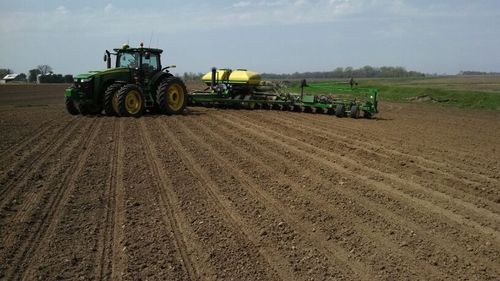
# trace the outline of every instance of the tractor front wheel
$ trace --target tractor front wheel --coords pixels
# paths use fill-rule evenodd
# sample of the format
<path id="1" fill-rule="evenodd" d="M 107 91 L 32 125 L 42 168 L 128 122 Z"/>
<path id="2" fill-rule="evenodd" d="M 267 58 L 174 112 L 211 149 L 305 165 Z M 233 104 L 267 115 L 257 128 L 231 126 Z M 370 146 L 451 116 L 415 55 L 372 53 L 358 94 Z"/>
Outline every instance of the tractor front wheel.
<path id="1" fill-rule="evenodd" d="M 179 78 L 175 77 L 169 77 L 157 87 L 157 102 L 159 109 L 160 113 L 172 115 L 173 114 L 179 114 L 183 112 L 187 104 L 187 92 L 185 84 Z"/>
<path id="2" fill-rule="evenodd" d="M 73 100 L 71 97 L 65 97 L 65 104 L 67 112 L 72 115 L 78 115 L 80 113 Z"/>
<path id="3" fill-rule="evenodd" d="M 131 84 L 123 86 L 118 92 L 117 97 L 117 105 L 119 116 L 126 117 L 130 116 L 135 117 L 139 117 L 142 115 L 144 108 L 144 100 L 142 94 L 142 90 L 138 86 Z"/>
<path id="4" fill-rule="evenodd" d="M 103 106 L 104 104 L 104 111 L 107 116 L 117 116 L 118 114 L 118 98 L 117 94 L 120 89 L 123 85 L 121 84 L 113 84 L 109 86 L 108 86 L 106 90 L 105 90 Z"/>

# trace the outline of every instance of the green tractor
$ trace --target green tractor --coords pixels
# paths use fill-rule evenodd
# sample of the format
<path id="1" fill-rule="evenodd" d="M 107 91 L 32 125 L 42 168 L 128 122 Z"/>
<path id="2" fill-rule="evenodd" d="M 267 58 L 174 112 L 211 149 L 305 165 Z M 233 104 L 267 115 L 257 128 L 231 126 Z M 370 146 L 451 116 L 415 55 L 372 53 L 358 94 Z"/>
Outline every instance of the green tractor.
<path id="1" fill-rule="evenodd" d="M 187 104 L 187 91 L 184 82 L 170 73 L 168 69 L 175 66 L 162 67 L 160 57 L 163 50 L 152 48 L 144 48 L 142 42 L 139 48 L 130 48 L 127 44 L 119 49 L 114 49 L 115 53 L 105 52 L 104 59 L 107 64 L 107 69 L 102 71 L 91 71 L 87 73 L 76 75 L 74 84 L 65 91 L 65 103 L 67 111 L 73 115 L 91 115 L 104 113 L 109 116 L 139 117 L 146 111 L 150 113 L 173 114 L 179 114 L 183 112 Z M 116 56 L 115 68 L 111 68 L 111 55 Z"/>

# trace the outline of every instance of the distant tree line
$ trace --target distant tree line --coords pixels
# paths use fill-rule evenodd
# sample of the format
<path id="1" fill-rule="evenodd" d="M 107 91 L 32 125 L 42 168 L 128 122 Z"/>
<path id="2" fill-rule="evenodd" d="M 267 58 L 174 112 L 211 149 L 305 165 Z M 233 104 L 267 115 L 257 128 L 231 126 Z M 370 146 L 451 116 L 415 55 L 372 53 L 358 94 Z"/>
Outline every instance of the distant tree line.
<path id="1" fill-rule="evenodd" d="M 37 77 L 41 74 L 39 81 L 41 83 L 73 83 L 74 80 L 73 75 L 69 74 L 64 75 L 60 74 L 54 74 L 51 66 L 47 65 L 38 65 L 36 68 L 29 70 L 28 75 L 21 73 L 18 76 L 17 81 L 21 80 L 26 81 L 33 83 L 37 82 Z M 0 80 L 4 77 L 9 74 L 13 74 L 12 70 L 8 68 L 0 68 Z"/>
<path id="2" fill-rule="evenodd" d="M 183 76 L 182 77 L 184 81 L 197 81 L 201 80 L 201 79 L 204 74 L 204 73 L 185 72 L 184 72 Z"/>
<path id="3" fill-rule="evenodd" d="M 260 76 L 265 79 L 289 79 L 312 78 L 348 78 L 352 77 L 357 78 L 380 78 L 423 77 L 427 75 L 423 73 L 414 71 L 408 71 L 403 67 L 395 67 L 387 66 L 379 67 L 366 66 L 356 69 L 352 67 L 339 67 L 331 71 L 303 72 L 297 72 L 289 74 L 284 74 L 264 73 Z"/>
<path id="4" fill-rule="evenodd" d="M 52 67 L 48 65 L 38 65 L 36 68 L 29 70 L 29 74 L 28 81 L 31 82 L 37 82 L 37 79 L 38 75 L 41 75 L 39 81 L 41 83 L 73 83 L 74 80 L 72 75 L 70 74 L 63 75 L 61 74 L 54 74 L 53 71 Z"/>
<path id="5" fill-rule="evenodd" d="M 489 72 L 473 71 L 461 71 L 460 70 L 459 75 L 500 75 L 500 72 Z"/>

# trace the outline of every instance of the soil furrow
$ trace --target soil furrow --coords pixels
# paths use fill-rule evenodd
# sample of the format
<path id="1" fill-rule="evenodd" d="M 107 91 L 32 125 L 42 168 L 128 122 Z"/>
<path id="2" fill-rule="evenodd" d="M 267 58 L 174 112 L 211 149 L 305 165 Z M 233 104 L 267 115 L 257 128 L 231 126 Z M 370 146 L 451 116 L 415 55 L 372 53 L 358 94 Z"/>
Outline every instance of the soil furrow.
<path id="1" fill-rule="evenodd" d="M 500 234 L 495 229 L 485 226 L 462 215 L 457 214 L 440 206 L 436 205 L 431 202 L 424 200 L 401 191 L 398 187 L 404 187 L 410 183 L 402 181 L 400 186 L 389 183 L 389 185 L 373 178 L 373 176 L 365 175 L 349 170 L 347 165 L 342 165 L 318 155 L 322 155 L 326 152 L 317 148 L 305 142 L 277 133 L 274 131 L 254 124 L 229 113 L 230 118 L 223 118 L 216 116 L 220 119 L 253 131 L 257 134 L 272 140 L 271 135 L 284 141 L 277 144 L 285 146 L 290 150 L 301 154 L 305 154 L 317 161 L 343 172 L 351 176 L 367 182 L 376 187 L 381 191 L 400 197 L 403 200 L 410 204 L 416 204 L 438 215 L 443 216 L 457 223 L 479 231 L 487 236 L 492 238 L 498 243 L 500 243 Z M 356 166 L 362 170 L 376 173 L 382 176 L 383 174 L 377 170 L 359 165 L 347 159 L 342 159 L 352 165 Z M 387 173 L 387 178 L 394 182 L 400 182 L 400 180 L 395 176 Z M 305 147 L 311 151 L 316 151 L 317 155 L 304 151 Z M 339 159 L 338 155 L 330 155 L 335 159 Z M 239 121 L 239 124 L 230 119 L 235 119 Z M 246 126 L 241 125 L 246 123 Z"/>
<path id="2" fill-rule="evenodd" d="M 380 126 L 377 126 L 377 120 L 339 120 L 335 118 L 328 120 L 323 119 L 319 114 L 314 116 L 307 114 L 302 115 L 290 116 L 293 118 L 298 118 L 299 122 L 309 122 L 313 124 L 320 125 L 326 129 L 332 129 L 332 131 L 343 131 L 352 134 L 358 135 L 363 139 L 369 139 L 378 143 L 387 148 L 398 147 L 403 154 L 408 154 L 408 147 L 411 151 L 420 147 L 423 143 L 417 143 L 410 137 L 405 137 L 396 134 L 399 132 L 408 132 L 408 128 L 400 128 L 394 127 L 390 131 L 384 130 L 383 138 L 378 130 Z M 468 151 L 463 151 L 459 152 L 454 148 L 450 148 L 449 144 L 445 142 L 439 148 L 434 141 L 432 145 L 426 145 L 425 150 L 421 151 L 420 157 L 438 164 L 446 162 L 462 170 L 466 174 L 471 174 L 484 180 L 498 182 L 500 178 L 493 173 L 485 174 L 488 170 L 489 165 L 485 165 L 484 158 L 474 160 L 475 156 Z M 414 138 L 421 142 L 423 138 Z M 281 114 L 281 112 L 274 112 L 273 114 Z M 420 120 L 416 120 L 415 122 L 416 126 Z M 413 129 L 418 132 L 418 127 Z M 331 116 L 327 116 L 323 118 L 331 118 Z M 367 125 L 366 122 L 372 122 Z M 433 137 L 433 141 L 437 140 Z M 465 166 L 462 162 L 466 162 Z"/>
<path id="3" fill-rule="evenodd" d="M 125 270 L 125 266 L 127 262 L 127 258 L 122 251 L 124 236 L 124 229 L 123 229 L 125 218 L 125 204 L 124 193 L 125 195 L 123 180 L 123 174 L 125 147 L 122 134 L 123 130 L 123 120 L 120 119 L 115 122 L 118 123 L 118 135 L 114 135 L 114 139 L 117 144 L 114 159 L 116 159 L 114 170 L 114 180 L 109 185 L 115 185 L 113 189 L 114 195 L 112 203 L 114 204 L 108 208 L 113 208 L 112 226 L 110 230 L 112 231 L 111 242 L 109 246 L 111 253 L 111 280 L 120 280 Z"/>
<path id="4" fill-rule="evenodd" d="M 178 210 L 174 209 L 174 203 L 173 203 L 175 196 L 172 191 L 172 187 L 170 182 L 163 172 L 162 166 L 157 154 L 153 150 L 154 146 L 144 124 L 144 120 L 141 120 L 140 127 L 141 134 L 146 151 L 146 158 L 149 165 L 155 178 L 159 179 L 155 186 L 156 186 L 165 210 L 166 211 L 163 217 L 165 224 L 170 225 L 174 238 L 174 244 L 180 255 L 183 263 L 184 268 L 190 280 L 199 280 L 198 271 L 190 257 L 189 251 L 186 240 L 183 234 L 187 231 L 188 226 L 184 222 Z"/>
<path id="5" fill-rule="evenodd" d="M 11 201 L 13 197 L 18 190 L 14 186 L 15 183 L 24 181 L 29 173 L 43 165 L 49 158 L 49 156 L 61 146 L 63 145 L 65 140 L 71 135 L 78 125 L 73 119 L 71 122 L 67 122 L 64 126 L 52 134 L 46 143 L 38 143 L 29 149 L 24 158 L 18 159 L 15 163 L 19 165 L 10 166 L 10 167 L 6 174 L 6 178 L 1 179 L 1 185 L 5 187 L 0 190 L 0 197 L 2 198 L 0 204 L 0 209 L 3 209 L 6 203 Z M 63 132 L 62 136 L 57 135 L 61 132 Z M 7 163 L 8 161 L 4 159 Z"/>
<path id="6" fill-rule="evenodd" d="M 244 237 L 244 239 L 248 239 L 252 244 L 252 248 L 258 247 L 258 251 L 268 264 L 279 276 L 283 280 L 294 280 L 293 270 L 289 268 L 289 263 L 283 258 L 276 254 L 270 246 L 262 243 L 261 238 L 255 231 L 249 229 L 246 225 L 246 220 L 240 216 L 231 201 L 226 199 L 227 197 L 219 191 L 217 184 L 213 181 L 211 176 L 201 167 L 196 162 L 190 153 L 189 154 L 176 138 L 172 137 L 173 133 L 166 129 L 165 124 L 159 121 L 161 128 L 165 135 L 171 140 L 176 152 L 178 152 L 181 159 L 186 164 L 187 168 L 194 177 L 200 180 L 199 188 L 206 190 L 206 194 L 210 197 L 216 205 L 219 212 L 222 212 L 228 225 L 234 225 L 232 232 L 241 232 L 240 236 Z"/>
<path id="7" fill-rule="evenodd" d="M 43 216 L 42 221 L 37 229 L 32 233 L 31 238 L 27 240 L 25 244 L 19 249 L 15 264 L 12 271 L 7 273 L 8 279 L 11 280 L 23 279 L 28 269 L 32 266 L 31 261 L 40 246 L 48 243 L 62 213 L 63 207 L 68 199 L 68 197 L 73 191 L 74 185 L 84 166 L 102 124 L 102 120 L 97 126 L 91 126 L 88 138 L 85 145 L 86 149 L 83 153 L 79 155 L 77 160 L 72 168 L 68 172 L 60 184 L 59 189 L 55 193 L 53 200 L 47 207 L 48 212 Z"/>
<path id="8" fill-rule="evenodd" d="M 161 180 L 155 171 L 155 167 L 148 161 L 149 153 L 142 135 L 146 133 L 141 128 L 139 119 L 128 118 L 124 120 L 123 134 L 124 153 L 123 162 L 123 177 L 125 214 L 123 229 L 124 241 L 120 249 L 126 257 L 125 271 L 123 275 L 123 280 L 152 280 L 187 280 L 191 279 L 185 266 L 176 243 L 173 226 L 169 224 L 168 210 L 163 201 L 164 194 L 158 191 L 162 188 Z M 194 259 L 200 265 L 194 252 L 189 252 L 189 257 Z M 179 209 L 174 206 L 176 215 L 183 216 Z M 183 233 L 185 239 L 192 241 L 190 236 L 186 236 L 188 232 Z"/>
<path id="9" fill-rule="evenodd" d="M 276 114 L 270 119 L 265 120 L 272 123 L 284 122 L 280 124 L 289 128 L 299 128 L 311 132 L 315 132 L 315 135 L 324 135 L 337 140 L 342 140 L 345 145 L 374 154 L 382 158 L 388 158 L 392 156 L 404 159 L 409 159 L 424 169 L 429 169 L 436 173 L 450 178 L 459 180 L 471 185 L 477 186 L 486 184 L 490 182 L 499 182 L 498 179 L 486 177 L 484 175 L 472 173 L 470 171 L 462 169 L 454 165 L 454 161 L 448 161 L 444 164 L 442 159 L 438 162 L 421 156 L 402 152 L 393 148 L 384 147 L 381 142 L 367 142 L 368 138 L 363 135 L 352 134 L 346 135 L 332 132 L 328 130 L 320 129 L 311 126 L 307 126 L 293 115 Z M 245 116 L 254 120 L 257 115 L 246 114 Z M 340 128 L 351 133 L 350 127 L 342 128 Z"/>
<path id="10" fill-rule="evenodd" d="M 1 163 L 5 159 L 11 157 L 18 153 L 20 150 L 25 149 L 27 145 L 35 141 L 39 141 L 37 140 L 48 132 L 54 125 L 55 119 L 51 120 L 48 120 L 44 122 L 34 131 L 28 136 L 21 140 L 17 143 L 10 146 L 0 153 L 0 159 L 2 159 Z"/>
<path id="11" fill-rule="evenodd" d="M 331 133 L 331 130 L 324 130 L 329 127 L 325 127 L 321 130 L 314 127 L 305 127 L 312 131 L 326 133 L 330 137 L 343 139 L 349 142 L 353 142 L 357 143 L 359 148 L 370 147 L 370 152 L 379 154 L 383 156 L 391 154 L 413 160 L 427 168 L 432 169 L 434 172 L 456 178 L 471 184 L 498 183 L 500 179 L 489 177 L 479 173 L 474 173 L 469 167 L 466 169 L 459 167 L 460 163 L 457 162 L 456 159 L 450 159 L 442 158 L 438 161 L 427 158 L 420 155 L 411 154 L 395 149 L 398 146 L 388 147 L 384 144 L 388 141 L 386 139 L 380 140 L 366 135 L 365 128 L 359 129 L 362 133 L 354 133 L 353 130 L 358 130 L 352 126 L 337 124 L 335 126 L 335 132 L 339 130 L 349 132 L 349 135 Z M 283 115 L 285 114 L 276 113 L 268 120 L 272 122 L 275 119 L 283 120 L 293 126 L 300 126 L 304 127 L 304 120 L 314 122 L 314 119 L 304 118 L 299 118 L 293 114 Z M 377 153 L 380 151 L 384 153 Z M 250 114 L 246 115 L 250 117 Z"/>
<path id="12" fill-rule="evenodd" d="M 437 233 L 429 234 L 429 229 L 420 227 L 412 221 L 393 212 L 385 206 L 364 197 L 364 193 L 356 194 L 355 189 L 350 190 L 352 185 L 359 185 L 359 183 L 349 183 L 338 176 L 332 178 L 331 173 L 318 175 L 318 171 L 309 169 L 307 165 L 295 164 L 300 162 L 289 158 L 284 154 L 269 148 L 254 141 L 252 137 L 234 127 L 228 128 L 210 119 L 203 117 L 203 127 L 197 122 L 190 122 L 188 126 L 210 135 L 217 144 L 226 143 L 223 147 L 245 147 L 245 152 L 238 149 L 243 158 L 253 160 L 249 167 L 258 167 L 265 166 L 268 171 L 274 171 L 272 176 L 280 179 L 278 189 L 286 193 L 290 191 L 290 187 L 297 193 L 313 199 L 312 205 L 321 207 L 333 212 L 340 201 L 346 206 L 350 207 L 348 213 L 341 216 L 347 218 L 353 223 L 355 228 L 364 230 L 365 236 L 374 237 L 370 232 L 378 228 L 382 235 L 386 237 L 375 236 L 377 240 L 381 240 L 399 238 L 398 244 L 409 249 L 407 255 L 412 255 L 431 264 L 437 259 L 445 261 L 467 256 L 476 265 L 486 265 L 493 270 L 497 265 L 487 256 L 471 256 L 467 248 L 471 245 L 467 242 L 459 246 L 456 239 L 451 243 L 448 236 Z M 455 263 L 447 265 L 449 275 L 459 274 L 464 270 Z M 353 219 L 349 212 L 353 212 L 359 216 Z M 416 237 L 422 239 L 415 242 Z M 405 261 L 412 260 L 409 256 Z M 342 212 L 344 207 L 336 212 Z M 225 140 L 221 136 L 228 136 Z M 280 169 L 274 168 L 284 165 Z M 335 198 L 333 202 L 328 198 Z M 367 221 L 365 217 L 372 218 Z M 363 227 L 355 227 L 359 224 Z M 373 225 L 373 221 L 378 223 Z M 407 237 L 408 233 L 412 234 Z"/>
<path id="13" fill-rule="evenodd" d="M 102 230 L 97 252 L 100 253 L 100 258 L 96 260 L 96 280 L 121 280 L 124 269 L 125 256 L 121 250 L 123 241 L 124 201 L 123 196 L 124 192 L 123 181 L 123 152 L 122 127 L 123 119 L 115 119 L 113 123 L 113 135 L 112 133 L 113 148 L 110 155 L 110 163 L 108 179 L 106 184 L 107 188 L 104 194 L 106 201 L 105 212 L 103 220 L 99 225 Z"/>
<path id="14" fill-rule="evenodd" d="M 371 152 L 359 153 L 363 148 L 353 146 L 349 144 L 340 144 L 330 140 L 330 136 L 324 137 L 322 132 L 314 128 L 299 129 L 300 125 L 291 127 L 282 124 L 287 122 L 282 119 L 268 121 L 255 118 L 249 118 L 249 122 L 263 126 L 274 124 L 277 132 L 284 134 L 302 135 L 305 142 L 325 151 L 325 153 L 332 155 L 333 151 L 338 158 L 347 161 L 349 166 L 359 167 L 359 163 L 368 163 L 382 172 L 384 177 L 389 177 L 397 182 L 405 181 L 410 184 L 413 189 L 438 199 L 446 204 L 453 203 L 477 213 L 482 217 L 486 217 L 491 221 L 497 221 L 500 225 L 500 205 L 487 198 L 488 197 L 493 198 L 500 197 L 500 191 L 495 191 L 485 197 L 472 196 L 460 190 L 460 182 L 454 181 L 450 183 L 447 180 L 446 185 L 437 181 L 443 177 L 435 177 L 439 172 L 434 169 L 425 169 L 433 172 L 431 178 L 425 179 L 415 174 L 423 174 L 419 169 L 412 168 L 412 163 L 406 164 L 407 159 L 397 159 L 396 155 L 388 159 L 380 160 L 383 156 L 371 158 L 377 160 L 376 163 L 371 163 L 368 158 Z M 307 136 L 309 132 L 315 132 L 313 139 Z M 397 178 L 393 176 L 396 172 L 400 172 Z M 450 189 L 448 185 L 452 185 L 457 188 Z M 481 208 L 476 205 L 478 204 L 487 207 Z M 405 173 L 405 178 L 400 176 Z M 401 167 L 403 160 L 405 165 Z M 405 172 L 411 168 L 411 172 Z M 480 194 L 478 191 L 473 194 Z"/>
<path id="15" fill-rule="evenodd" d="M 201 141 L 197 140 L 197 147 L 203 147 L 203 151 L 210 152 L 211 158 L 216 159 L 218 163 L 221 163 L 230 174 L 255 198 L 261 202 L 275 215 L 283 218 L 285 224 L 289 225 L 292 229 L 297 230 L 299 235 L 303 236 L 310 243 L 314 245 L 316 250 L 329 259 L 335 264 L 344 266 L 348 268 L 359 278 L 368 280 L 373 274 L 368 266 L 356 260 L 350 259 L 348 252 L 337 243 L 327 239 L 327 235 L 323 233 L 312 231 L 314 226 L 298 219 L 286 211 L 286 207 L 271 196 L 266 191 L 259 189 L 253 179 L 244 174 L 239 170 L 235 169 L 233 164 L 229 162 L 221 155 L 217 152 L 210 149 L 206 144 Z"/>
<path id="16" fill-rule="evenodd" d="M 336 218 L 335 223 L 329 226 L 327 221 L 323 221 L 325 231 L 334 229 L 340 225 L 347 226 L 352 233 L 351 237 L 358 236 L 355 240 L 357 245 L 349 245 L 349 248 L 354 249 L 358 246 L 357 257 L 363 260 L 364 256 L 362 252 L 358 248 L 365 248 L 365 252 L 371 252 L 372 247 L 380 250 L 378 251 L 387 258 L 390 256 L 397 256 L 397 260 L 413 261 L 413 263 L 420 263 L 419 269 L 424 269 L 425 274 L 419 275 L 435 276 L 432 278 L 442 278 L 445 276 L 433 269 L 430 264 L 415 259 L 412 254 L 401 250 L 400 245 L 401 241 L 397 244 L 384 237 L 385 233 L 377 232 L 358 217 L 353 217 L 350 211 L 346 212 L 342 209 L 338 209 L 320 197 L 314 194 L 301 189 L 296 181 L 289 179 L 289 176 L 283 176 L 278 172 L 270 174 L 266 179 L 266 174 L 275 169 L 275 166 L 266 164 L 261 160 L 256 159 L 270 159 L 273 154 L 270 150 L 265 155 L 251 154 L 239 149 L 228 151 L 226 149 L 233 147 L 229 141 L 218 135 L 213 134 L 205 128 L 200 127 L 193 123 L 189 123 L 185 130 L 190 131 L 191 136 L 195 134 L 192 130 L 203 132 L 207 135 L 211 135 L 208 142 L 213 141 L 217 144 L 210 144 L 210 150 L 219 152 L 231 159 L 238 159 L 240 163 L 235 163 L 234 168 L 238 167 L 247 174 L 252 174 L 262 189 L 269 190 L 270 194 L 284 205 L 289 206 L 306 199 L 308 201 L 304 209 L 308 209 L 307 205 L 316 206 L 315 210 L 310 210 L 309 213 L 304 213 L 294 208 L 292 213 L 296 216 L 304 218 L 308 216 L 314 216 L 315 212 Z M 407 270 L 403 266 L 396 264 L 378 264 L 377 267 L 390 267 L 394 268 L 399 267 L 403 271 Z M 279 186 L 284 186 L 283 190 L 279 192 L 274 183 L 275 181 L 280 182 Z M 232 136 L 229 132 L 221 134 L 223 136 Z M 250 150 L 249 144 L 246 144 L 244 150 Z M 369 263 L 376 263 L 380 261 L 370 260 Z M 355 225 L 349 228 L 350 223 Z M 233 140 L 233 144 L 239 141 Z M 256 168 L 261 166 L 261 170 Z M 314 221 L 309 222 L 314 225 Z M 282 161 L 278 163 L 287 163 Z"/>
<path id="17" fill-rule="evenodd" d="M 39 210 L 44 209 L 53 195 L 52 184 L 63 174 L 68 166 L 68 162 L 71 162 L 72 150 L 80 146 L 83 141 L 79 138 L 75 138 L 74 135 L 78 135 L 83 131 L 88 130 L 92 124 L 83 124 L 79 122 L 76 129 L 65 134 L 60 143 L 66 144 L 58 149 L 53 149 L 46 162 L 37 164 L 37 169 L 31 171 L 30 176 L 24 181 L 19 182 L 13 189 L 11 201 L 4 200 L 8 203 L 2 206 L 0 220 L 0 229 L 4 237 L 0 249 L 5 250 L 0 252 L 5 252 L 8 260 L 10 259 L 19 246 L 17 244 L 22 242 L 23 239 L 28 239 L 30 230 L 37 227 L 36 225 L 46 210 Z"/>

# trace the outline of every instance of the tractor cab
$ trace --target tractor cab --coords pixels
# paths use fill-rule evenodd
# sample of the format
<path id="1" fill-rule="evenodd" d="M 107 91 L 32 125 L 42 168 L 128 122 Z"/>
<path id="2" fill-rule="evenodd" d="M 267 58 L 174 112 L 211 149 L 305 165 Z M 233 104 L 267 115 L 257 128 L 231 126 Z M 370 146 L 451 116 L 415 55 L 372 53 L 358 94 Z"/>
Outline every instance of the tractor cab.
<path id="1" fill-rule="evenodd" d="M 144 48 L 142 42 L 139 48 L 131 48 L 126 44 L 121 48 L 114 49 L 115 53 L 111 53 L 107 50 L 103 60 L 107 62 L 107 69 L 111 68 L 111 54 L 116 56 L 115 68 L 128 68 L 135 71 L 140 78 L 151 78 L 155 74 L 162 70 L 161 61 L 161 54 L 164 50 L 153 48 Z"/>
<path id="2" fill-rule="evenodd" d="M 161 70 L 161 65 L 160 56 L 162 52 L 162 49 L 142 48 L 127 48 L 127 44 L 121 49 L 115 49 L 117 57 L 116 62 L 116 67 L 127 67 L 131 68 L 140 69 L 152 72 Z"/>

